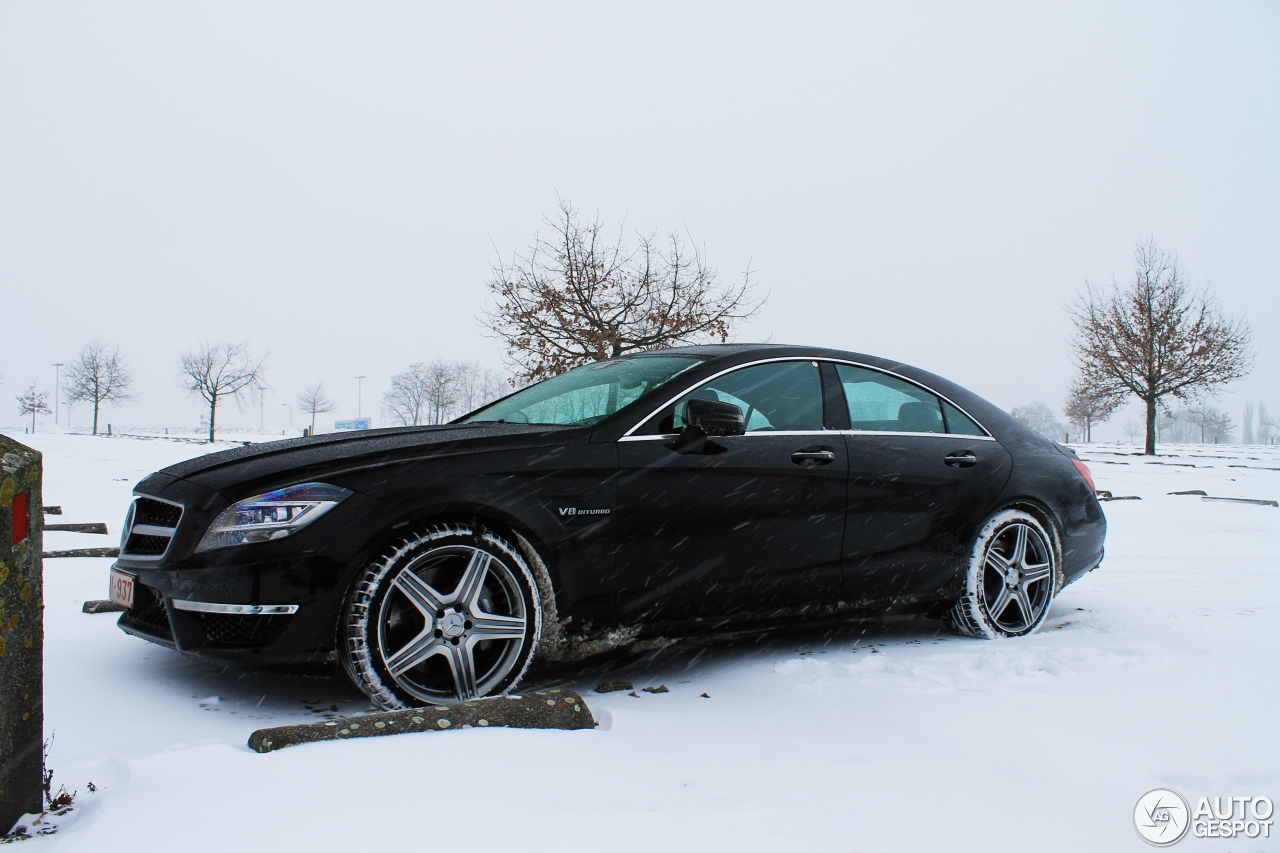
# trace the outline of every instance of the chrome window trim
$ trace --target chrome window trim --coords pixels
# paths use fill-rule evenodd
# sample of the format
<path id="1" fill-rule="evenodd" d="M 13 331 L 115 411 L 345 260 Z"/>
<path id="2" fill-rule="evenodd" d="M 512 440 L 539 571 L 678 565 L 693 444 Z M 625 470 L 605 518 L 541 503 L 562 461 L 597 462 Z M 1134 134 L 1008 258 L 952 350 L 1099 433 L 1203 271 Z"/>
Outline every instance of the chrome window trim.
<path id="1" fill-rule="evenodd" d="M 914 433 L 891 431 L 832 430 L 810 431 L 785 431 L 757 432 L 770 435 L 800 435 L 846 433 L 857 435 L 948 436 L 978 440 L 995 440 L 990 431 L 981 422 L 955 401 L 918 381 L 886 369 L 846 359 L 793 356 L 762 359 L 727 368 L 696 384 L 688 387 L 662 404 L 625 433 L 618 441 L 668 437 L 675 434 L 633 437 L 633 433 L 640 429 L 670 405 L 697 388 L 733 371 L 768 363 L 799 362 L 845 364 L 896 378 L 915 386 L 945 401 L 966 416 L 984 432 L 984 436 L 967 436 L 963 434 L 946 432 L 940 433 Z M 745 435 L 754 434 L 748 431 Z"/>
<path id="2" fill-rule="evenodd" d="M 738 436 L 721 437 L 716 439 L 775 436 L 843 436 L 908 437 L 966 439 L 968 440 L 993 442 L 997 440 L 989 435 L 977 436 L 952 433 L 888 431 L 837 430 L 807 431 L 771 431 L 759 430 Z M 670 440 L 678 437 L 677 433 L 636 436 L 627 435 L 617 440 L 620 442 L 648 441 L 657 440 Z"/>
<path id="3" fill-rule="evenodd" d="M 185 515 L 185 505 L 178 502 L 157 497 L 149 494 L 133 492 L 134 500 L 131 504 L 126 519 L 125 527 L 122 533 L 120 547 L 120 557 L 130 561 L 143 562 L 157 562 L 164 558 L 175 534 Z M 180 511 L 178 521 L 172 528 L 149 525 L 137 525 L 133 522 L 136 517 L 137 501 L 140 497 L 177 507 Z M 141 555 L 130 553 L 126 549 L 129 539 L 136 530 L 141 535 L 149 535 L 167 537 L 171 542 L 160 555 Z"/>
<path id="4" fill-rule="evenodd" d="M 193 612 L 221 614 L 256 615 L 292 614 L 297 612 L 299 605 L 291 604 L 258 605 L 248 604 L 226 604 L 173 599 L 171 603 L 175 609 Z"/>

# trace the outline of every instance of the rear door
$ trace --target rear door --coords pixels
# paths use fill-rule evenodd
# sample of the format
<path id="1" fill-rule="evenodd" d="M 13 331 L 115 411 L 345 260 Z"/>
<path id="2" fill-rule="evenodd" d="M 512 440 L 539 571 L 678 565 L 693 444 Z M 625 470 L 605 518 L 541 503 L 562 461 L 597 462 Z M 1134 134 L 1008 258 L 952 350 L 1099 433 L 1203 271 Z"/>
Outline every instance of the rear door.
<path id="1" fill-rule="evenodd" d="M 857 601 L 925 593 L 948 581 L 966 558 L 970 541 L 1010 476 L 1011 456 L 965 413 L 927 389 L 896 376 L 867 368 L 837 363 L 836 370 L 848 409 L 850 430 L 844 434 L 849 458 L 847 513 L 843 542 L 846 600 Z"/>
<path id="2" fill-rule="evenodd" d="M 841 559 L 847 467 L 845 440 L 838 431 L 824 429 L 822 390 L 816 363 L 792 360 L 745 366 L 709 381 L 653 417 L 647 427 L 620 441 L 616 560 L 619 607 L 623 621 L 686 619 L 836 600 L 841 590 Z M 708 453 L 682 455 L 668 446 L 681 427 L 682 402 L 693 395 L 733 403 L 745 411 L 747 434 L 708 440 Z"/>

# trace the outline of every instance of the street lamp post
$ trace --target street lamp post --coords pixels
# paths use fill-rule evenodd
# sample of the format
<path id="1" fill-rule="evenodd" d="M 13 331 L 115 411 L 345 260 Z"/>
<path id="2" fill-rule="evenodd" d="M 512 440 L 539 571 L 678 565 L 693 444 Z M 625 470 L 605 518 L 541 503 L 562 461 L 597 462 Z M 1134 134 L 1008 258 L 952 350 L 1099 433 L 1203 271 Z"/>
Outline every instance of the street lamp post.
<path id="1" fill-rule="evenodd" d="M 287 408 L 289 412 L 289 421 L 290 429 L 294 428 L 293 427 L 292 418 L 292 408 L 289 403 L 285 402 L 280 404 Z"/>
<path id="2" fill-rule="evenodd" d="M 358 396 L 357 419 L 361 418 L 362 410 L 362 382 L 363 378 L 367 378 L 363 375 L 354 377 L 358 380 Z"/>
<path id="3" fill-rule="evenodd" d="M 60 368 L 65 363 L 54 363 L 55 371 L 55 386 L 54 390 L 55 402 L 55 426 L 58 425 L 59 417 L 60 372 Z"/>

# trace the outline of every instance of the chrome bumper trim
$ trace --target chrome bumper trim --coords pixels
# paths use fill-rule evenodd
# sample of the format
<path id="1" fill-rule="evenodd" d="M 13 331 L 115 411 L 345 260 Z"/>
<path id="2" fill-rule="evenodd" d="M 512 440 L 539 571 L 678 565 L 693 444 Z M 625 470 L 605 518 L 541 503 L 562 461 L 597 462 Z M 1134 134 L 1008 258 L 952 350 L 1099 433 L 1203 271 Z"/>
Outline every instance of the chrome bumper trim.
<path id="1" fill-rule="evenodd" d="M 194 612 L 226 614 L 259 615 L 293 614 L 299 609 L 299 605 L 293 604 L 272 604 L 266 605 L 214 603 L 173 599 L 170 604 L 176 609 Z"/>

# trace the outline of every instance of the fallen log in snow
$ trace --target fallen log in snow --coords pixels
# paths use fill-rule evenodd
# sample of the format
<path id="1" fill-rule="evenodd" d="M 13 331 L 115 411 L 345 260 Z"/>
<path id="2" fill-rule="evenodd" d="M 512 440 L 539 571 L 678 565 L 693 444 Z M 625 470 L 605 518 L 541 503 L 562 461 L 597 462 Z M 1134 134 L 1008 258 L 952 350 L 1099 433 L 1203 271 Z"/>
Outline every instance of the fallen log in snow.
<path id="1" fill-rule="evenodd" d="M 83 557 L 118 557 L 120 553 L 119 548 L 112 547 L 77 549 L 47 551 L 42 552 L 43 559 L 58 558 Z"/>
<path id="2" fill-rule="evenodd" d="M 1280 507 L 1280 502 L 1273 500 L 1268 500 L 1206 496 L 1201 498 L 1202 501 L 1221 502 L 1231 502 L 1276 507 Z"/>
<path id="3" fill-rule="evenodd" d="M 107 535 L 108 531 L 105 523 L 86 523 L 56 524 L 45 524 L 45 531 L 57 531 L 72 532 Z"/>
<path id="4" fill-rule="evenodd" d="M 82 612 L 87 614 L 123 612 L 126 608 L 124 606 L 109 600 L 92 600 L 84 602 L 82 608 Z"/>
<path id="5" fill-rule="evenodd" d="M 553 689 L 548 691 L 480 699 L 454 704 L 356 716 L 337 721 L 286 726 L 257 730 L 249 737 L 248 746 L 261 754 L 297 744 L 331 740 L 342 740 L 404 733 L 480 727 L 502 727 L 576 730 L 593 728 L 596 724 L 589 708 L 580 695 L 571 690 Z"/>

